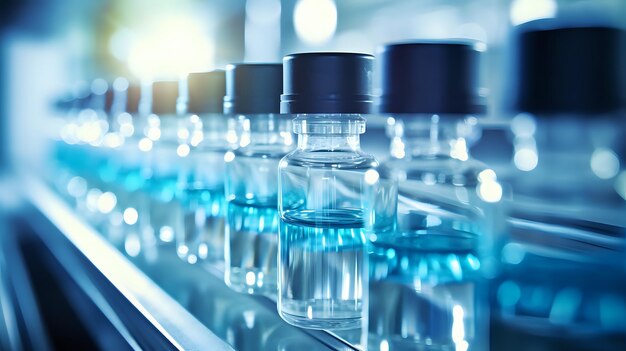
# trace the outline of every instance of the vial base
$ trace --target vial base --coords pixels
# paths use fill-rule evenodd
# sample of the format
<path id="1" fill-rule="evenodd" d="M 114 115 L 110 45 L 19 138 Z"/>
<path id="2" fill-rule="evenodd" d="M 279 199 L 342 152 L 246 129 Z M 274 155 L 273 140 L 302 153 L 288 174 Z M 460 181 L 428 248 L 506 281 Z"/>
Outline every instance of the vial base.
<path id="1" fill-rule="evenodd" d="M 228 206 L 228 227 L 225 253 L 227 270 L 225 274 L 225 280 L 230 287 L 236 291 L 275 296 L 277 291 L 277 272 L 278 216 L 276 206 L 258 206 L 242 205 L 232 202 Z"/>
<path id="2" fill-rule="evenodd" d="M 361 211 L 355 210 L 327 210 L 323 211 L 299 211 L 286 214 L 288 221 L 281 222 L 280 283 L 279 313 L 287 322 L 300 327 L 318 329 L 349 329 L 362 327 L 364 298 L 363 284 L 367 284 L 367 261 L 364 232 Z"/>
<path id="3" fill-rule="evenodd" d="M 369 329 L 371 345 L 387 344 L 389 350 L 405 350 L 423 347 L 429 350 L 466 350 L 481 349 L 476 343 L 484 340 L 476 340 L 476 328 L 482 324 L 477 319 L 478 309 L 483 308 L 478 288 L 480 262 L 473 250 L 476 236 L 470 233 L 461 231 L 439 232 L 420 230 L 414 233 L 404 233 L 393 235 L 379 234 L 379 238 L 396 238 L 372 243 L 369 256 L 370 272 L 369 296 L 372 302 L 369 307 Z"/>
<path id="4" fill-rule="evenodd" d="M 192 264 L 198 261 L 204 261 L 210 263 L 216 263 L 224 261 L 224 251 L 225 229 L 224 207 L 225 207 L 223 187 L 217 187 L 213 189 L 185 189 L 181 191 L 180 198 L 183 208 L 183 230 L 181 230 L 177 239 L 177 252 L 180 258 Z"/>

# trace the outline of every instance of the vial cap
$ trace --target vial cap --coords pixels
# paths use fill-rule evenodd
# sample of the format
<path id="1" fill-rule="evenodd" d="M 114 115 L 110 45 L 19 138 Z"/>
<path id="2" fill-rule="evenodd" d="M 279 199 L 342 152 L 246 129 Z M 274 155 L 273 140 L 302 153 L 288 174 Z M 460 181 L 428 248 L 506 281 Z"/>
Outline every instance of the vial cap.
<path id="1" fill-rule="evenodd" d="M 285 56 L 283 60 L 284 70 L 283 93 L 281 97 L 281 113 L 299 114 L 312 113 L 370 113 L 372 109 L 373 98 L 372 94 L 373 56 L 365 54 L 353 53 L 301 53 Z"/>
<path id="2" fill-rule="evenodd" d="M 177 102 L 179 91 L 179 81 L 157 81 L 152 83 L 151 112 L 158 115 L 175 114 L 177 113 Z"/>
<path id="3" fill-rule="evenodd" d="M 419 41 L 389 44 L 379 49 L 381 84 L 376 108 L 379 113 L 391 113 L 408 114 L 412 113 L 471 114 L 483 114 L 486 110 L 484 98 L 480 93 L 479 78 L 480 42 L 460 41 Z"/>
<path id="4" fill-rule="evenodd" d="M 130 84 L 126 91 L 126 102 L 125 111 L 130 114 L 135 114 L 139 112 L 139 106 L 141 95 L 141 86 L 134 84 Z"/>
<path id="5" fill-rule="evenodd" d="M 104 98 L 104 110 L 107 114 L 111 113 L 113 104 L 114 102 L 114 97 L 115 93 L 113 89 L 109 88 L 106 92 Z"/>
<path id="6" fill-rule="evenodd" d="M 515 36 L 513 71 L 513 110 L 545 115 L 569 113 L 587 115 L 606 113 L 623 107 L 625 102 L 625 69 L 626 63 L 624 30 L 605 26 L 569 27 L 556 27 L 552 21 L 534 21 L 521 26 Z"/>
<path id="7" fill-rule="evenodd" d="M 184 106 L 183 110 L 188 113 L 198 114 L 207 113 L 223 113 L 223 100 L 225 93 L 225 72 L 222 70 L 216 70 L 209 72 L 190 73 L 187 78 L 187 90 L 184 95 L 182 91 L 179 98 Z"/>
<path id="8" fill-rule="evenodd" d="M 257 114 L 280 113 L 280 95 L 282 91 L 282 64 L 276 63 L 268 64 L 229 64 L 226 69 L 226 94 L 223 101 L 224 114 Z"/>

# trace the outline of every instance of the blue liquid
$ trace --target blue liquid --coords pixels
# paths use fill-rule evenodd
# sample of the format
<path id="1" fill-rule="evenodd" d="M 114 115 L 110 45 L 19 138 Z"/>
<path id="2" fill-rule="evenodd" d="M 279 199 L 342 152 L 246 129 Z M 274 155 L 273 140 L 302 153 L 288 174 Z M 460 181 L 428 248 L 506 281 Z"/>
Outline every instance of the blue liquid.
<path id="1" fill-rule="evenodd" d="M 225 216 L 225 207 L 224 190 L 223 186 L 218 186 L 211 189 L 206 189 L 188 188 L 181 191 L 180 198 L 184 216 L 183 229 L 179 234 L 177 240 L 177 251 L 180 257 L 193 264 L 198 260 L 205 260 L 211 262 L 218 262 L 224 260 Z"/>
<path id="2" fill-rule="evenodd" d="M 532 349 L 585 351 L 594 350 L 626 350 L 626 275 L 624 260 L 623 228 L 605 226 L 579 219 L 561 218 L 551 218 L 548 225 L 533 221 L 515 221 L 511 231 L 512 240 L 502 248 L 502 274 L 491 283 L 491 296 L 493 321 L 492 334 L 494 349 L 502 348 L 505 344 L 509 350 L 528 350 Z"/>
<path id="3" fill-rule="evenodd" d="M 367 302 L 364 298 L 367 288 L 366 259 L 364 224 L 362 210 L 340 210 L 300 211 L 296 210 L 286 211 L 281 219 L 280 238 L 280 262 L 282 275 L 280 279 L 279 312 L 283 318 L 290 323 L 310 328 L 329 329 L 345 329 L 356 328 L 362 325 L 363 309 Z"/>
<path id="4" fill-rule="evenodd" d="M 227 238 L 225 250 L 226 262 L 225 282 L 236 291 L 262 294 L 275 295 L 277 290 L 277 256 L 278 234 L 278 215 L 276 202 L 264 202 L 264 207 L 252 204 L 239 204 L 232 200 L 228 205 L 228 223 Z"/>
<path id="5" fill-rule="evenodd" d="M 480 305 L 479 275 L 480 263 L 474 251 L 476 244 L 477 236 L 468 232 L 447 230 L 439 232 L 431 229 L 407 233 L 398 233 L 394 235 L 379 234 L 384 240 L 378 240 L 370 246 L 370 300 L 377 302 L 369 306 L 370 345 L 377 347 L 383 339 L 389 346 L 389 350 L 412 350 L 419 347 L 440 350 L 453 350 L 465 343 L 469 346 L 468 350 L 480 349 L 474 342 L 475 329 L 477 325 L 476 319 Z"/>

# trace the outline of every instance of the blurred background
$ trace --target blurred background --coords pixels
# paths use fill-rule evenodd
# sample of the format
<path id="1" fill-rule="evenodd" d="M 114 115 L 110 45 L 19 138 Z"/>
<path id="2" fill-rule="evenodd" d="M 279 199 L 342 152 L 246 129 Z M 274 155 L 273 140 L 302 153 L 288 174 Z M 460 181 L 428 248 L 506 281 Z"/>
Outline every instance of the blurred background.
<path id="1" fill-rule="evenodd" d="M 374 53 L 380 44 L 411 39 L 464 38 L 478 40 L 484 43 L 487 50 L 482 60 L 481 78 L 488 100 L 488 119 L 493 122 L 508 118 L 506 60 L 508 39 L 515 26 L 538 18 L 563 17 L 569 20 L 622 25 L 626 16 L 626 3 L 620 0 L 483 0 L 469 2 L 452 0 L 399 1 L 381 0 L 295 0 L 291 1 L 263 0 L 202 1 L 198 0 L 112 0 L 108 1 L 44 0 L 7 0 L 0 4 L 0 108 L 3 162 L 41 164 L 45 146 L 46 119 L 54 111 L 52 102 L 96 78 L 103 78 L 110 81 L 119 76 L 127 77 L 132 81 L 173 78 L 189 72 L 216 69 L 233 62 L 279 62 L 286 53 L 312 51 L 346 51 Z M 505 149 L 488 157 L 510 157 Z"/>

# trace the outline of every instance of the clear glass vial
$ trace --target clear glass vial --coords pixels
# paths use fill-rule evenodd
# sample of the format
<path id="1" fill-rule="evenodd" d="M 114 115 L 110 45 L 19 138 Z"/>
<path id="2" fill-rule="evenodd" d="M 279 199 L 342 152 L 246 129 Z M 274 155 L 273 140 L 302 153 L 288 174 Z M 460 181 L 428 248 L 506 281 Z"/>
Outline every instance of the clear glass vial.
<path id="1" fill-rule="evenodd" d="M 374 157 L 360 151 L 360 136 L 365 130 L 365 120 L 361 114 L 370 112 L 372 101 L 371 93 L 372 55 L 341 53 L 311 53 L 289 55 L 284 58 L 284 91 L 281 97 L 281 112 L 295 115 L 294 130 L 298 137 L 298 147 L 281 160 L 279 170 L 279 206 L 280 224 L 279 247 L 279 284 L 278 311 L 283 319 L 296 326 L 319 329 L 352 329 L 366 326 L 367 302 L 366 203 L 364 174 L 378 165 Z"/>
<path id="2" fill-rule="evenodd" d="M 224 187 L 225 169 L 224 154 L 235 147 L 237 139 L 233 117 L 223 115 L 223 99 L 225 92 L 225 74 L 222 69 L 209 72 L 191 73 L 182 84 L 185 89 L 181 89 L 178 107 L 183 109 L 181 122 L 177 133 L 179 141 L 177 152 L 179 157 L 184 158 L 185 167 L 181 167 L 179 174 L 178 194 L 183 210 L 183 229 L 177 233 L 177 253 L 183 259 L 192 264 L 200 260 L 218 264 L 223 264 L 226 205 L 224 195 Z"/>
<path id="3" fill-rule="evenodd" d="M 224 100 L 224 108 L 226 113 L 238 116 L 240 136 L 238 149 L 225 155 L 227 178 L 226 184 L 227 214 L 228 221 L 224 251 L 226 260 L 225 282 L 236 291 L 275 296 L 277 289 L 278 195 L 277 179 L 278 165 L 281 158 L 293 149 L 290 118 L 279 114 L 280 94 L 282 90 L 282 64 L 239 64 L 228 66 L 226 70 L 226 83 L 227 91 Z"/>
<path id="4" fill-rule="evenodd" d="M 109 97 L 112 91 L 110 85 L 103 79 L 99 78 L 92 81 L 91 86 L 91 92 L 85 109 L 81 110 L 78 117 L 79 121 L 79 126 L 77 132 L 78 137 L 82 142 L 79 148 L 79 152 L 76 156 L 82 166 L 81 174 L 87 182 L 87 190 L 85 198 L 85 216 L 90 223 L 98 228 L 105 222 L 106 217 L 99 211 L 98 202 L 107 185 L 100 176 L 100 172 L 105 164 L 108 156 L 108 148 L 103 147 L 103 143 L 104 137 L 108 129 L 108 124 L 107 97 Z"/>
<path id="5" fill-rule="evenodd" d="M 177 102 L 179 87 L 179 81 L 155 81 L 151 86 L 150 112 L 147 116 L 143 128 L 144 137 L 139 140 L 138 146 L 141 151 L 146 152 L 143 160 L 142 175 L 145 181 L 143 190 L 148 194 L 149 198 L 147 205 L 139 214 L 141 219 L 142 235 L 148 246 L 161 245 L 174 245 L 176 232 L 182 229 L 180 206 L 176 196 L 179 171 L 183 160 L 177 155 L 178 139 L 177 135 L 179 118 L 177 111 Z"/>
<path id="6" fill-rule="evenodd" d="M 502 190 L 493 171 L 470 157 L 467 146 L 479 136 L 476 115 L 484 113 L 485 107 L 479 93 L 478 78 L 479 50 L 474 42 L 423 41 L 386 45 L 379 51 L 382 87 L 377 112 L 391 115 L 389 132 L 392 139 L 389 159 L 380 165 L 378 187 L 373 200 L 374 211 L 370 244 L 370 300 L 369 317 L 370 346 L 375 349 L 382 345 L 389 350 L 427 349 L 440 350 L 484 350 L 488 348 L 486 304 L 486 290 L 481 275 L 484 247 L 494 222 L 487 202 L 499 202 Z"/>
<path id="7" fill-rule="evenodd" d="M 624 96 L 626 81 L 626 36 L 623 29 L 599 25 L 578 25 L 553 20 L 530 22 L 517 28 L 513 42 L 516 62 L 511 76 L 514 84 L 513 107 L 518 114 L 511 123 L 516 147 L 514 162 L 515 170 L 511 179 L 514 194 L 510 214 L 511 232 L 497 244 L 496 256 L 501 264 L 499 273 L 491 284 L 493 349 L 523 350 L 534 349 L 601 350 L 626 350 L 626 246 L 624 234 L 626 230 L 626 192 Z"/>

